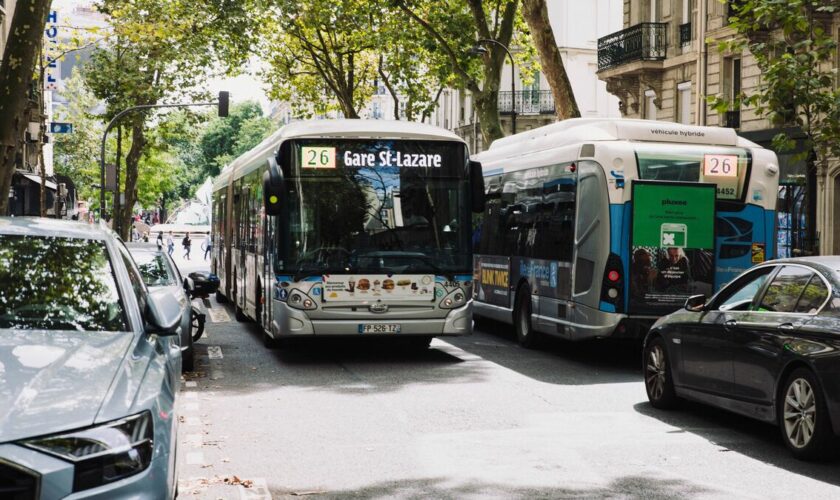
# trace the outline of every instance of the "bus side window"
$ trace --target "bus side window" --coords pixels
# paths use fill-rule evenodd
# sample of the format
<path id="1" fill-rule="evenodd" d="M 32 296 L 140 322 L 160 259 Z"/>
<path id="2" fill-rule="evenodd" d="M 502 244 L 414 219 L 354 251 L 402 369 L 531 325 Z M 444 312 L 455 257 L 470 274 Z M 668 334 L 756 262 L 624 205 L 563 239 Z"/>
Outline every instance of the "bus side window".
<path id="1" fill-rule="evenodd" d="M 478 253 L 490 255 L 503 255 L 501 242 L 502 234 L 500 211 L 501 207 L 501 176 L 496 176 L 485 179 L 487 193 L 485 211 L 482 218 L 479 238 Z"/>

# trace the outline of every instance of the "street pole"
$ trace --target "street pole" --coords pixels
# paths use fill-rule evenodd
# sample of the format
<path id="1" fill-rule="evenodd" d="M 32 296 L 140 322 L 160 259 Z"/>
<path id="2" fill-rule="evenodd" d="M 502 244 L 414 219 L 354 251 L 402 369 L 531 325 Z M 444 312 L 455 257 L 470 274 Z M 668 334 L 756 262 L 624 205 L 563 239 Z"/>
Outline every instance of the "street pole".
<path id="1" fill-rule="evenodd" d="M 223 91 L 219 93 L 219 101 L 214 102 L 194 103 L 184 103 L 144 105 L 133 106 L 122 111 L 113 117 L 107 125 L 103 133 L 101 144 L 100 157 L 100 197 L 99 218 L 102 219 L 105 205 L 105 148 L 108 133 L 120 118 L 132 112 L 151 109 L 168 108 L 174 108 L 200 106 L 219 106 L 219 116 L 225 117 L 228 115 L 229 97 L 229 93 Z"/>
<path id="2" fill-rule="evenodd" d="M 515 68 L 513 56 L 507 46 L 496 40 L 490 39 L 480 39 L 475 43 L 492 43 L 497 45 L 505 51 L 510 60 L 511 68 L 511 98 L 512 102 L 511 117 L 512 134 L 516 134 L 516 114 L 515 75 Z"/>

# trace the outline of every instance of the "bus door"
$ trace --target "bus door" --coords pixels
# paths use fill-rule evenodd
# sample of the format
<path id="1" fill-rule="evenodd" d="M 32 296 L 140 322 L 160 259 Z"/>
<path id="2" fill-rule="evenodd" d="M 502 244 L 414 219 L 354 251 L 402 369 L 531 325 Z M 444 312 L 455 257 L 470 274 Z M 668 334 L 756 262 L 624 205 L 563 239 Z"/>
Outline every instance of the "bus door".
<path id="1" fill-rule="evenodd" d="M 599 164 L 589 161 L 580 161 L 578 165 L 578 184 L 574 247 L 572 302 L 576 305 L 572 319 L 574 323 L 587 324 L 590 315 L 599 308 L 602 277 L 608 258 L 610 245 L 609 208 L 606 176 Z"/>

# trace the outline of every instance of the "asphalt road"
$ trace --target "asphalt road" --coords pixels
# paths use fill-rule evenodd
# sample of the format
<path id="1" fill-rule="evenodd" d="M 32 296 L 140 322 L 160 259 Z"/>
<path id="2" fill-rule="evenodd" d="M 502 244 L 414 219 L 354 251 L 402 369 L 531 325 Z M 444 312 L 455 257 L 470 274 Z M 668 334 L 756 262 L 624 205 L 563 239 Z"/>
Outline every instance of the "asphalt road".
<path id="1" fill-rule="evenodd" d="M 438 498 L 547 498 L 572 497 L 669 498 L 840 498 L 840 463 L 816 464 L 800 462 L 789 456 L 774 427 L 691 403 L 677 412 L 656 411 L 647 402 L 641 377 L 639 347 L 629 343 L 595 342 L 577 345 L 553 340 L 537 351 L 518 348 L 507 326 L 461 338 L 436 339 L 429 350 L 411 353 L 384 341 L 359 343 L 362 339 L 310 342 L 291 350 L 266 350 L 255 325 L 236 323 L 231 311 L 213 301 L 207 337 L 198 342 L 198 371 L 188 376 L 180 400 L 180 493 L 183 498 Z"/>

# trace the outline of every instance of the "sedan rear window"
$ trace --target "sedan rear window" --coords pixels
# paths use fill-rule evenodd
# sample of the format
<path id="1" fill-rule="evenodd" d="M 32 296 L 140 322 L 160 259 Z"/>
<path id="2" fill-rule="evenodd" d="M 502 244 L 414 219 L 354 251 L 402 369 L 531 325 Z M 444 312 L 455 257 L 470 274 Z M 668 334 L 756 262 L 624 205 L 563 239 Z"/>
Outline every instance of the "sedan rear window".
<path id="1" fill-rule="evenodd" d="M 37 237 L 14 235 L 0 235 L 0 328 L 93 331 L 127 331 L 126 319 L 105 242 L 86 239 L 55 237 Z"/>
<path id="2" fill-rule="evenodd" d="M 131 254 L 142 276 L 143 280 L 147 287 L 164 286 L 171 286 L 176 284 L 176 279 L 170 267 L 162 255 L 146 251 L 136 251 Z"/>

